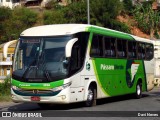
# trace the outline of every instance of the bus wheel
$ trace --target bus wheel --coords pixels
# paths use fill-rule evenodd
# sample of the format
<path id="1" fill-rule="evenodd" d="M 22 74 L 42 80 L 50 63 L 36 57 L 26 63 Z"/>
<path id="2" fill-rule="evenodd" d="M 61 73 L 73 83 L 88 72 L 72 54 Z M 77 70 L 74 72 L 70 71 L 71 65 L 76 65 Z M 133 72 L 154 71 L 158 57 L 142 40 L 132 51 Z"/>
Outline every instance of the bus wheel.
<path id="1" fill-rule="evenodd" d="M 136 98 L 139 99 L 142 97 L 142 86 L 140 82 L 138 82 L 136 86 Z"/>
<path id="2" fill-rule="evenodd" d="M 88 90 L 87 97 L 87 101 L 85 103 L 86 106 L 89 107 L 97 105 L 96 104 L 96 89 L 91 86 L 90 86 Z"/>

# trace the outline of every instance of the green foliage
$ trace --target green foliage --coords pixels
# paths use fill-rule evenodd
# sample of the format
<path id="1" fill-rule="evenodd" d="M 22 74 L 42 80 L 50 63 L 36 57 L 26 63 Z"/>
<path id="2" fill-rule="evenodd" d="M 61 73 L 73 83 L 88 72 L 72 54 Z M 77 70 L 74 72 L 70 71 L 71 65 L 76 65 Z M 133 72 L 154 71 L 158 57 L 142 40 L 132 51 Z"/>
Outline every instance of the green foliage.
<path id="1" fill-rule="evenodd" d="M 47 25 L 48 24 L 53 24 L 74 23 L 81 23 L 86 24 L 87 22 L 87 1 L 85 0 L 68 0 L 69 5 L 67 6 L 60 6 L 57 1 L 58 0 L 52 0 L 48 3 L 49 5 L 48 10 L 44 10 L 44 12 L 37 13 L 27 8 L 16 8 L 12 10 L 8 8 L 0 8 L 0 37 L 1 43 L 4 42 L 15 39 L 18 39 L 18 37 L 22 31 L 30 27 L 35 26 L 36 22 L 39 25 L 43 24 Z M 119 0 L 90 0 L 90 23 L 94 25 L 105 27 L 117 30 L 126 32 L 130 32 L 130 30 L 126 24 L 122 23 L 121 23 L 116 20 L 117 16 L 121 14 L 121 11 L 124 11 L 123 8 L 129 10 L 130 0 L 125 0 L 126 2 L 125 4 Z"/>
<path id="2" fill-rule="evenodd" d="M 152 5 L 148 3 L 149 4 L 141 5 L 137 5 L 133 12 L 134 16 L 134 17 L 137 22 L 138 27 L 144 32 L 148 34 L 150 34 L 151 38 L 153 38 L 156 31 L 158 31 L 160 26 L 160 12 L 156 11 L 155 12 L 152 8 Z"/>
<path id="3" fill-rule="evenodd" d="M 5 34 L 4 36 L 5 32 L 5 24 L 4 24 L 7 20 L 11 18 L 12 11 L 11 10 L 11 9 L 4 7 L 0 7 L 0 41 L 1 39 L 0 43 L 3 43 L 5 40 Z"/>
<path id="4" fill-rule="evenodd" d="M 10 19 L 10 22 L 9 20 L 11 27 L 14 29 L 10 32 L 15 35 L 16 35 L 16 38 L 18 38 L 18 36 L 21 32 L 29 27 L 33 26 L 36 22 L 37 20 L 37 13 L 34 12 L 28 9 L 24 8 L 16 8 L 15 10 L 14 8 L 12 15 L 12 19 Z"/>
<path id="5" fill-rule="evenodd" d="M 121 31 L 127 33 L 131 33 L 130 30 L 130 28 L 124 23 L 118 22 L 120 21 L 113 20 L 109 22 L 110 27 L 109 25 L 109 27 L 115 30 Z"/>
<path id="6" fill-rule="evenodd" d="M 10 18 L 11 14 L 11 9 L 10 9 L 6 7 L 0 7 L 0 22 Z"/>
<path id="7" fill-rule="evenodd" d="M 46 9 L 53 10 L 62 9 L 60 8 L 64 7 L 58 4 L 58 0 L 53 0 L 49 1 L 46 5 Z"/>
<path id="8" fill-rule="evenodd" d="M 130 15 L 133 13 L 130 11 L 133 11 L 134 7 L 132 3 L 132 0 L 123 0 L 123 2 L 124 12 Z"/>
<path id="9" fill-rule="evenodd" d="M 70 4 L 67 6 L 57 10 L 53 10 L 45 11 L 44 14 L 44 18 L 43 16 L 44 22 L 44 24 L 55 24 L 70 23 L 87 23 L 87 16 L 86 7 L 87 7 L 85 2 L 78 1 L 80 2 L 75 2 L 71 4 Z"/>
<path id="10" fill-rule="evenodd" d="M 0 101 L 10 101 L 11 99 L 11 94 L 10 90 L 11 86 L 11 80 L 10 76 L 7 76 L 2 84 L 1 82 L 0 85 Z"/>
<path id="11" fill-rule="evenodd" d="M 78 1 L 80 2 L 75 2 L 69 5 L 65 8 L 63 9 L 64 15 L 65 20 L 66 18 L 67 23 L 82 23 L 86 24 L 87 22 L 87 10 L 86 12 L 87 7 L 85 2 Z"/>
<path id="12" fill-rule="evenodd" d="M 123 23 L 118 22 L 116 19 L 119 14 L 120 16 L 120 14 L 123 9 L 123 3 L 120 2 L 120 0 L 92 0 L 91 3 L 91 24 L 92 24 L 105 27 L 112 29 L 121 31 L 125 32 L 130 33 L 130 30 L 128 26 Z"/>
<path id="13" fill-rule="evenodd" d="M 9 95 L 10 95 L 10 88 L 11 84 L 9 83 L 11 83 L 10 79 L 12 79 L 8 76 L 7 76 L 4 81 L 4 83 L 0 83 L 0 96 Z"/>
<path id="14" fill-rule="evenodd" d="M 104 0 L 92 0 L 90 4 L 91 4 L 91 11 L 93 15 L 94 18 L 94 15 L 97 19 L 105 22 L 107 21 L 105 20 L 106 18 L 109 19 L 109 18 L 111 19 L 115 19 L 120 13 L 122 9 L 122 3 L 118 0 L 106 0 L 108 1 Z"/>
<path id="15" fill-rule="evenodd" d="M 0 22 L 0 26 L 2 26 L 1 29 L 2 29 L 1 40 L 4 41 L 2 42 L 11 40 L 15 39 L 18 39 L 18 37 L 22 31 L 28 28 L 33 26 L 37 21 L 37 16 L 39 15 L 35 12 L 30 10 L 31 9 L 23 8 L 16 8 L 14 9 L 8 13 L 9 15 L 9 17 L 2 22 Z"/>
<path id="16" fill-rule="evenodd" d="M 117 16 L 120 15 L 120 12 L 123 8 L 123 6 L 121 2 L 119 2 L 119 0 L 94 0 L 90 1 L 90 11 L 91 21 L 90 19 L 91 24 L 92 24 L 109 28 L 122 31 L 129 33 L 130 33 L 130 30 L 128 26 L 123 23 L 118 22 L 116 19 Z M 44 13 L 44 24 L 51 24 L 70 23 L 81 23 L 86 24 L 87 22 L 87 8 L 86 1 L 80 0 L 82 1 L 77 1 L 75 2 L 71 1 L 72 3 L 67 6 L 62 8 L 58 10 L 54 10 L 46 11 Z"/>
<path id="17" fill-rule="evenodd" d="M 62 11 L 58 10 L 59 11 L 45 11 L 43 16 L 44 22 L 45 25 L 50 24 L 61 24 L 66 23 L 66 19 L 64 17 L 64 13 Z"/>

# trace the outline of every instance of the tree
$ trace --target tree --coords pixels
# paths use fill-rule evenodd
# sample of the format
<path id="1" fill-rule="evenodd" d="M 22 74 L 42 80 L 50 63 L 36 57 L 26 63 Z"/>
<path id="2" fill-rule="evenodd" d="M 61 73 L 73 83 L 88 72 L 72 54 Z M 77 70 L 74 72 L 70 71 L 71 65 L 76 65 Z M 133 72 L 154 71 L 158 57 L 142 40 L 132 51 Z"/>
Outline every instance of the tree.
<path id="1" fill-rule="evenodd" d="M 11 18 L 12 11 L 11 10 L 11 9 L 4 7 L 0 7 L 0 41 L 1 39 L 0 43 L 3 43 L 5 40 L 5 32 L 6 34 L 5 29 L 5 25 L 4 22 L 5 24 L 7 20 Z"/>
<path id="2" fill-rule="evenodd" d="M 123 4 L 124 10 L 125 13 L 131 15 L 133 13 L 131 12 L 134 8 L 133 2 L 132 1 L 134 0 L 123 0 Z"/>
<path id="3" fill-rule="evenodd" d="M 94 0 L 90 1 L 90 8 L 91 24 L 92 24 L 109 28 L 125 32 L 130 33 L 130 30 L 128 26 L 127 25 L 116 20 L 117 17 L 121 12 L 123 8 L 123 7 L 122 3 L 118 0 Z M 46 11 L 44 13 L 44 24 L 50 24 L 69 23 L 80 23 L 87 24 L 87 7 L 86 2 L 88 1 L 80 0 L 78 1 L 74 0 L 76 1 L 71 1 L 72 3 L 67 6 L 64 6 L 60 8 L 62 9 Z"/>
<path id="4" fill-rule="evenodd" d="M 71 4 L 70 4 L 66 7 L 63 9 L 64 15 L 64 17 L 67 21 L 67 23 L 81 23 L 86 24 L 87 22 L 87 10 L 86 12 L 87 7 L 85 2 L 81 1 L 76 1 L 78 2 L 75 2 Z"/>
<path id="5" fill-rule="evenodd" d="M 12 10 L 11 15 L 9 19 L 5 20 L 5 23 L 2 24 L 6 27 L 4 27 L 4 32 L 3 37 L 4 35 L 4 40 L 7 41 L 14 39 L 18 39 L 19 36 L 22 31 L 28 28 L 33 26 L 36 23 L 37 19 L 37 15 L 38 17 L 37 13 L 34 12 L 29 9 L 25 8 L 16 8 Z"/>
<path id="6" fill-rule="evenodd" d="M 159 26 L 160 22 L 160 12 L 156 11 L 155 12 L 152 8 L 152 4 L 146 4 L 145 6 L 141 4 L 139 6 L 138 4 L 133 12 L 134 16 L 134 17 L 137 22 L 138 27 L 144 31 L 145 33 L 150 34 L 150 38 L 153 39 L 154 37 L 154 33 L 155 35 L 158 30 L 159 30 L 160 24 Z"/>
<path id="7" fill-rule="evenodd" d="M 91 3 L 91 24 L 95 24 L 96 25 L 105 27 L 117 30 L 120 30 L 121 31 L 130 33 L 130 30 L 128 26 L 123 23 L 120 22 L 116 20 L 117 16 L 120 15 L 120 14 L 123 9 L 123 3 L 118 0 L 92 0 Z"/>
<path id="8" fill-rule="evenodd" d="M 69 6 L 64 6 L 60 8 L 62 9 L 53 10 L 45 11 L 44 14 L 44 18 L 43 16 L 44 22 L 44 24 L 55 24 L 70 23 L 85 23 L 83 24 L 87 23 L 87 16 L 86 7 L 87 7 L 85 3 L 86 2 L 77 1 L 79 2 L 74 2 L 68 5 Z"/>
<path id="9" fill-rule="evenodd" d="M 45 25 L 50 24 L 61 24 L 66 23 L 66 19 L 64 18 L 64 14 L 61 10 L 51 11 L 52 10 L 48 11 L 49 10 L 45 11 L 43 16 L 44 22 Z"/>

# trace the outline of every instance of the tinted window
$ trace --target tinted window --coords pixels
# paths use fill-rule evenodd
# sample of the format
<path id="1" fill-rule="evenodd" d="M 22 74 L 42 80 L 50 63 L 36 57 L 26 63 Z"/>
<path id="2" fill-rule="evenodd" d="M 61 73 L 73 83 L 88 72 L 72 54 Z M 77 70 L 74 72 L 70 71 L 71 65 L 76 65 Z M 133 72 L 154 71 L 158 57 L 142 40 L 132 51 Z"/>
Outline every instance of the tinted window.
<path id="1" fill-rule="evenodd" d="M 138 59 L 145 59 L 145 44 L 143 43 L 138 43 Z"/>
<path id="2" fill-rule="evenodd" d="M 105 42 L 105 49 L 104 53 L 105 57 L 116 57 L 116 46 L 115 48 L 116 44 L 115 45 L 116 41 L 116 38 L 112 38 L 106 37 L 104 38 Z"/>
<path id="3" fill-rule="evenodd" d="M 74 74 L 76 72 L 81 69 L 84 63 L 86 52 L 87 46 L 89 35 L 89 33 L 85 32 L 81 32 L 83 33 L 78 33 L 74 35 L 74 38 L 78 38 L 78 40 L 73 46 L 72 51 L 71 58 L 70 67 L 71 65 L 70 70 L 70 75 Z"/>
<path id="4" fill-rule="evenodd" d="M 146 44 L 146 59 L 150 60 L 151 59 L 153 58 L 153 45 L 151 44 Z"/>
<path id="5" fill-rule="evenodd" d="M 126 40 L 117 39 L 117 56 L 120 58 L 126 58 Z"/>
<path id="6" fill-rule="evenodd" d="M 130 41 L 128 43 L 128 58 L 133 58 L 131 59 L 137 58 L 136 51 L 136 42 Z"/>
<path id="7" fill-rule="evenodd" d="M 99 35 L 93 35 L 93 37 L 91 47 L 90 56 L 93 57 L 102 57 L 103 55 L 103 40 L 102 39 L 103 37 Z"/>

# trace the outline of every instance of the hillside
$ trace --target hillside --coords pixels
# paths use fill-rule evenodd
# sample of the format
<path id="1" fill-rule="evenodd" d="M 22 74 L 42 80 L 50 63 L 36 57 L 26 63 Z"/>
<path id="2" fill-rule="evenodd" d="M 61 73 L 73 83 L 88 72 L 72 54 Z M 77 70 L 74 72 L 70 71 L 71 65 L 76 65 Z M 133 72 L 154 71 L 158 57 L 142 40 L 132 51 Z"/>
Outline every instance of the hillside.
<path id="1" fill-rule="evenodd" d="M 127 15 L 123 16 L 119 16 L 118 15 L 117 20 L 123 23 L 126 23 L 129 27 L 131 30 L 131 34 L 141 37 L 149 39 L 150 37 L 150 35 L 146 34 L 140 30 L 140 29 L 136 27 L 136 23 L 132 17 L 130 16 Z"/>

